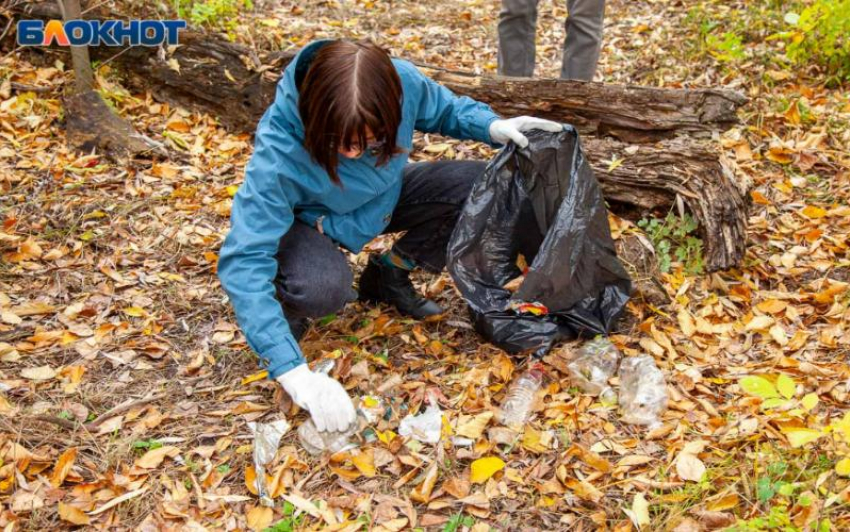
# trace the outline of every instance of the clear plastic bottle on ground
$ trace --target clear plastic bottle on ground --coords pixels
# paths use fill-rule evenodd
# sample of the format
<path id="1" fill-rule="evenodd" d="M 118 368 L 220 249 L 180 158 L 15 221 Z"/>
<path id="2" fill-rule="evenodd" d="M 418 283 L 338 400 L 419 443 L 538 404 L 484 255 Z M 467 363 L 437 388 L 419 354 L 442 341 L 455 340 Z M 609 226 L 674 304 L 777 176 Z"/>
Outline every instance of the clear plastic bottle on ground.
<path id="1" fill-rule="evenodd" d="M 544 373 L 541 365 L 534 364 L 511 383 L 500 411 L 499 419 L 502 424 L 511 428 L 521 428 L 529 420 L 532 410 L 535 394 L 542 387 Z"/>
<path id="2" fill-rule="evenodd" d="M 622 412 L 622 421 L 632 424 L 646 425 L 653 428 L 661 425 L 661 416 L 667 408 L 668 398 L 665 378 L 661 370 L 657 368 L 654 359 L 650 356 L 645 354 L 627 358 L 622 362 L 619 373 L 620 387 L 619 401 Z"/>
<path id="3" fill-rule="evenodd" d="M 604 403 L 616 404 L 616 394 L 607 382 L 617 370 L 622 356 L 618 349 L 613 345 L 609 339 L 603 336 L 599 336 L 587 342 L 579 349 L 576 357 L 567 364 L 567 368 L 574 383 L 586 393 L 600 397 Z"/>
<path id="4" fill-rule="evenodd" d="M 307 419 L 299 426 L 298 433 L 299 440 L 303 448 L 310 454 L 315 456 L 327 452 L 331 454 L 356 448 L 357 444 L 353 443 L 350 438 L 358 432 L 360 425 L 360 416 L 349 430 L 341 432 L 319 431 L 311 419 Z"/>
<path id="5" fill-rule="evenodd" d="M 319 431 L 310 417 L 299 426 L 297 433 L 302 447 L 309 453 L 313 455 L 319 455 L 326 451 L 332 454 L 357 447 L 356 443 L 351 443 L 351 439 L 360 429 L 362 416 L 358 415 L 357 421 L 348 430 L 341 432 Z M 313 371 L 328 374 L 332 371 L 335 363 L 334 359 L 324 359 L 315 364 Z"/>

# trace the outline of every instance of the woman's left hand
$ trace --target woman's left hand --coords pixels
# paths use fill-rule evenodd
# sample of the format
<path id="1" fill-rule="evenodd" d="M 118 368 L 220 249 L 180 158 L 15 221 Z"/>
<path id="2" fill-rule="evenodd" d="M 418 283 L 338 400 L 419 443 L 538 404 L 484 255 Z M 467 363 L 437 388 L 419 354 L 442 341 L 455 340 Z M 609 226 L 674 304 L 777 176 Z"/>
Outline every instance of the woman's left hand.
<path id="1" fill-rule="evenodd" d="M 503 120 L 497 120 L 491 123 L 489 130 L 490 136 L 492 141 L 499 144 L 506 144 L 512 140 L 521 148 L 525 148 L 528 144 L 528 140 L 523 133 L 531 130 L 538 129 L 550 132 L 558 132 L 563 129 L 563 125 L 559 123 L 529 116 L 522 116 Z"/>

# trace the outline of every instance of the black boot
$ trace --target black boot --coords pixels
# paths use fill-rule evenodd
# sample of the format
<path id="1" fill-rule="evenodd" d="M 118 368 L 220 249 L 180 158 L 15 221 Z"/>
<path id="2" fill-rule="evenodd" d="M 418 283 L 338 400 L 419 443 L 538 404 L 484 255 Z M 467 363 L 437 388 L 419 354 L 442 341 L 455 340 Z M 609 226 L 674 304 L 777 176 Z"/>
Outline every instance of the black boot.
<path id="1" fill-rule="evenodd" d="M 418 319 L 423 319 L 443 313 L 443 309 L 435 302 L 422 296 L 413 286 L 409 278 L 410 272 L 404 269 L 383 264 L 377 255 L 370 255 L 368 264 L 362 273 L 359 282 L 359 300 L 372 303 L 381 302 L 392 304 L 402 313 Z"/>
<path id="2" fill-rule="evenodd" d="M 311 319 L 304 317 L 292 317 L 287 319 L 291 332 L 297 342 L 301 340 L 308 330 L 311 324 Z"/>

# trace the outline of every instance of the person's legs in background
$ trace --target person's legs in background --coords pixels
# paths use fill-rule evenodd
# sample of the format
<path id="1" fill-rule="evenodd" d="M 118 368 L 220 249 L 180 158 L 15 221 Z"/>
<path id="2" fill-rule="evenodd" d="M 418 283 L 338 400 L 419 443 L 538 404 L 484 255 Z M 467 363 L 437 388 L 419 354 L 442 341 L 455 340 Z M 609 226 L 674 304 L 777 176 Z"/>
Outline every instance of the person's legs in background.
<path id="1" fill-rule="evenodd" d="M 498 59 L 498 71 L 499 75 L 529 77 L 533 76 L 536 49 L 535 42 L 538 0 L 502 0 L 502 9 L 499 15 L 498 32 L 499 36 Z"/>
<path id="2" fill-rule="evenodd" d="M 346 303 L 356 300 L 357 294 L 353 287 L 353 275 L 345 255 L 331 239 L 303 222 L 296 221 L 280 242 L 277 256 L 278 266 L 278 273 L 274 282 L 285 316 L 295 337 L 298 341 L 308 329 L 311 318 L 316 318 L 335 313 L 344 307 Z"/>
<path id="3" fill-rule="evenodd" d="M 478 161 L 440 161 L 408 164 L 405 168 L 401 196 L 385 233 L 406 232 L 395 244 L 391 251 L 381 256 L 373 255 L 360 279 L 360 300 L 387 302 L 393 304 L 403 313 L 420 319 L 442 313 L 442 309 L 435 303 L 425 298 L 415 290 L 409 279 L 410 270 L 419 267 L 433 273 L 439 273 L 445 268 L 448 243 L 458 218 L 476 178 L 484 171 L 487 163 Z"/>
<path id="4" fill-rule="evenodd" d="M 561 78 L 578 80 L 591 81 L 595 73 L 601 49 L 604 19 L 605 0 L 567 0 L 568 17 L 565 24 L 566 36 L 564 43 Z"/>

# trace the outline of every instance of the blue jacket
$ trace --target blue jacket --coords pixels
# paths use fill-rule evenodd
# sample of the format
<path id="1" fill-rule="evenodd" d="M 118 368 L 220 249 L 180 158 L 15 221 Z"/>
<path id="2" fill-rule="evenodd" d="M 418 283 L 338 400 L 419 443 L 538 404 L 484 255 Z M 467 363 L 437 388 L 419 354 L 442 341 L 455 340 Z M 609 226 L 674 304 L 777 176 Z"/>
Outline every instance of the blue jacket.
<path id="1" fill-rule="evenodd" d="M 305 361 L 284 316 L 273 283 L 277 270 L 276 255 L 280 239 L 289 229 L 296 218 L 312 226 L 321 215 L 324 234 L 355 253 L 387 227 L 397 203 L 402 185 L 402 170 L 407 161 L 407 154 L 396 155 L 385 165 L 376 168 L 376 157 L 367 152 L 358 159 L 340 158 L 338 172 L 344 188 L 334 185 L 326 171 L 314 162 L 303 147 L 304 131 L 298 110 L 297 70 L 299 79 L 313 55 L 327 40 L 314 42 L 303 48 L 287 67 L 277 87 L 275 100 L 263 115 L 256 130 L 254 152 L 247 167 L 244 180 L 234 198 L 231 215 L 231 229 L 220 251 L 218 274 L 234 308 L 237 319 L 251 348 L 259 354 L 261 363 L 273 379 Z M 494 145 L 489 136 L 489 126 L 498 116 L 486 105 L 465 97 L 457 97 L 449 90 L 426 77 L 410 62 L 394 58 L 393 63 L 401 79 L 403 91 L 403 117 L 398 130 L 397 145 L 411 151 L 414 130 L 479 141 Z"/>

